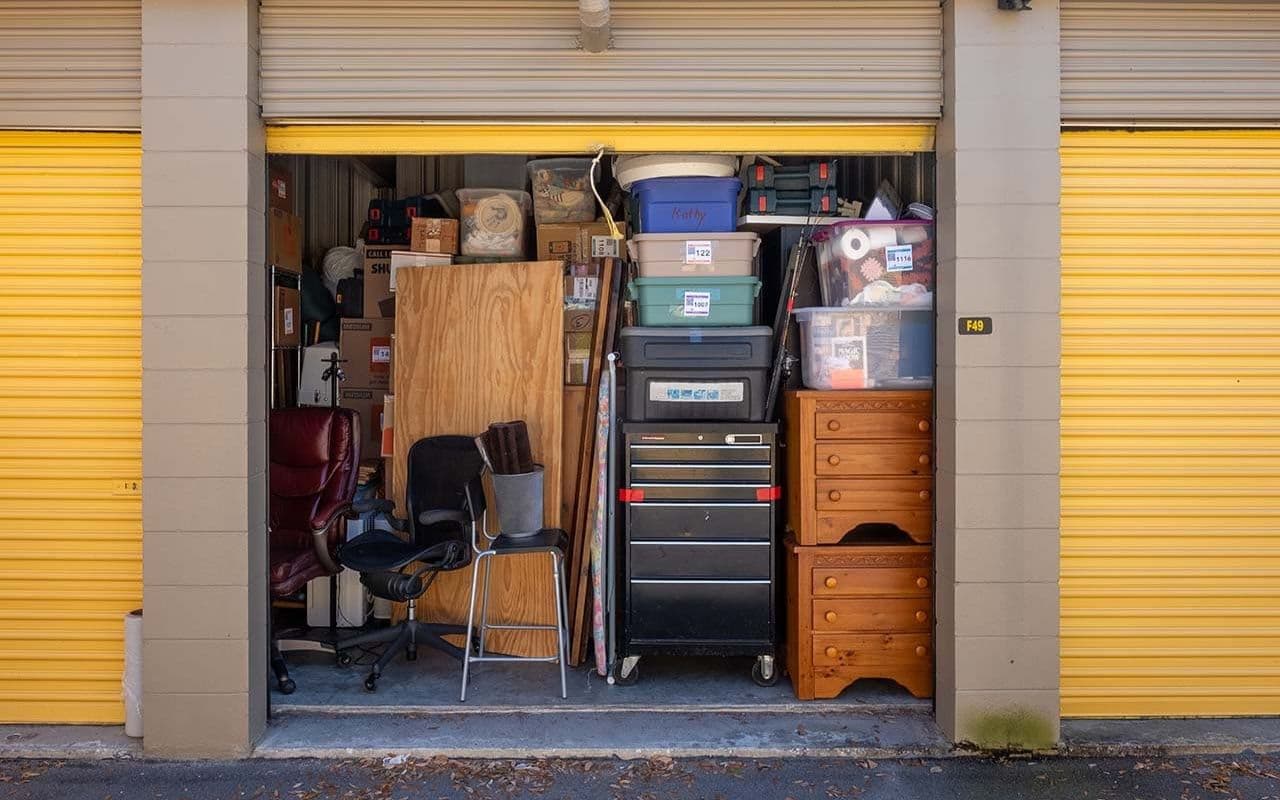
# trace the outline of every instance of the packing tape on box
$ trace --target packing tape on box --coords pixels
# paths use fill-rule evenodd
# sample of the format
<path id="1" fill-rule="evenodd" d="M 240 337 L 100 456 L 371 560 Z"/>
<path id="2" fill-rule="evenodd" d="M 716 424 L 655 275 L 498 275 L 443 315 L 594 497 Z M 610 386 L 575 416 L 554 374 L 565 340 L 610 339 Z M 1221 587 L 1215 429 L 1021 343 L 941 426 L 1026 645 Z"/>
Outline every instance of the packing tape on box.
<path id="1" fill-rule="evenodd" d="M 840 242 L 840 249 L 846 259 L 857 260 L 864 258 L 871 252 L 872 246 L 871 238 L 864 229 L 856 228 L 851 228 L 842 235 Z"/>

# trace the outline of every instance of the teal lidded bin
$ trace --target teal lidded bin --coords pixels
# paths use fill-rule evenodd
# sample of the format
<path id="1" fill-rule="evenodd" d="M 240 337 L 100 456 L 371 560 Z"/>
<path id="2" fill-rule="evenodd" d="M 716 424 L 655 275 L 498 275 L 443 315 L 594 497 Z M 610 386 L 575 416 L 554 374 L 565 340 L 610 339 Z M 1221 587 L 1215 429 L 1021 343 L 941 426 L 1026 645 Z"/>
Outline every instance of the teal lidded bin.
<path id="1" fill-rule="evenodd" d="M 642 326 L 749 326 L 755 324 L 755 301 L 762 284 L 757 277 L 680 276 L 670 277 L 636 278 L 629 285 L 629 294 L 638 304 L 638 324 Z"/>

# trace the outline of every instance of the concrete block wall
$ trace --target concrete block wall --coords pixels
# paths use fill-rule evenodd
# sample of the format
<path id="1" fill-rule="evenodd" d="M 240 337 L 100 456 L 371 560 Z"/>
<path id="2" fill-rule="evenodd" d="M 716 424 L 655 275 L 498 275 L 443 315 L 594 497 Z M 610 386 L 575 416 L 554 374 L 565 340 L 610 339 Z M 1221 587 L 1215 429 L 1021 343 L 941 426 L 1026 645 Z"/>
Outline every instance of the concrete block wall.
<path id="1" fill-rule="evenodd" d="M 1059 608 L 1058 579 L 1060 294 L 1059 17 L 1056 1 L 1037 0 L 1031 12 L 1000 11 L 993 0 L 944 0 L 944 116 L 938 128 L 937 167 L 939 253 L 937 427 L 937 716 L 949 738 L 990 748 L 1050 746 L 1059 735 Z M 960 317 L 992 316 L 994 333 L 986 336 L 958 336 Z"/>
<path id="2" fill-rule="evenodd" d="M 247 755 L 265 725 L 267 645 L 265 447 L 265 150 L 257 87 L 257 0 L 143 0 L 143 317 L 144 687 L 145 749 L 154 755 L 211 757 Z"/>

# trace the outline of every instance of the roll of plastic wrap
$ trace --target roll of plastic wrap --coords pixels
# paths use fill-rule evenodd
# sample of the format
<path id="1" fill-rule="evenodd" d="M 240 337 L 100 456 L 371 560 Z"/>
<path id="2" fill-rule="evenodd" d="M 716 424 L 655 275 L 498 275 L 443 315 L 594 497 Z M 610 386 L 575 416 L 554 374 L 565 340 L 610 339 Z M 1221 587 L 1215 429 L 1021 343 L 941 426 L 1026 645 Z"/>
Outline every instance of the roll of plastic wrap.
<path id="1" fill-rule="evenodd" d="M 840 242 L 840 250 L 844 257 L 851 260 L 858 260 L 864 258 L 872 251 L 872 241 L 866 230 L 859 228 L 849 228 L 842 236 Z"/>
<path id="2" fill-rule="evenodd" d="M 871 248 L 877 250 L 881 250 L 887 247 L 895 246 L 897 243 L 897 235 L 894 227 L 885 225 L 878 226 L 869 226 L 867 230 L 869 234 Z"/>
<path id="3" fill-rule="evenodd" d="M 143 735 L 142 701 L 143 657 L 143 622 L 142 609 L 137 609 L 124 615 L 124 667 L 122 681 L 122 691 L 125 710 L 125 732 L 127 736 L 140 739 Z"/>

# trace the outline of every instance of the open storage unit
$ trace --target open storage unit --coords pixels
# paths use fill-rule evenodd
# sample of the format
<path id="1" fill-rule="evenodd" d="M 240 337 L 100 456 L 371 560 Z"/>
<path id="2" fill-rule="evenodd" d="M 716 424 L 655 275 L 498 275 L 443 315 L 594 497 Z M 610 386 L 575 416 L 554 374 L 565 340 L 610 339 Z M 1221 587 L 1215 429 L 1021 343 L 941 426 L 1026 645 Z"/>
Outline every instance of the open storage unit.
<path id="1" fill-rule="evenodd" d="M 422 434 L 478 435 L 490 423 L 527 418 L 536 461 L 544 466 L 543 525 L 566 530 L 571 705 L 608 707 L 637 701 L 679 704 L 680 683 L 693 680 L 704 688 L 698 705 L 780 704 L 799 694 L 799 676 L 785 677 L 784 650 L 800 628 L 784 575 L 791 537 L 783 496 L 795 469 L 784 466 L 782 392 L 801 389 L 810 354 L 791 310 L 823 306 L 821 267 L 813 241 L 821 230 L 872 206 L 887 184 L 909 203 L 932 204 L 932 154 L 858 155 L 838 151 L 768 160 L 788 192 L 798 173 L 823 172 L 847 217 L 750 213 L 744 181 L 757 171 L 739 157 L 716 191 L 689 192 L 688 177 L 663 176 L 637 194 L 616 185 L 613 158 L 605 156 L 585 183 L 582 170 L 595 154 L 552 164 L 533 155 L 273 155 L 271 165 L 290 199 L 272 212 L 271 254 L 300 263 L 302 305 L 331 296 L 330 318 L 301 307 L 303 379 L 333 385 L 333 360 L 343 378 L 336 392 L 299 386 L 302 402 L 353 408 L 363 426 L 361 491 L 388 497 L 404 514 L 407 448 Z M 382 649 L 353 647 L 339 660 L 321 644 L 322 653 L 287 653 L 297 692 L 272 692 L 275 704 L 313 706 L 320 686 L 328 704 L 428 707 L 456 703 L 457 670 L 425 646 L 412 664 L 396 655 L 369 694 L 358 680 Z M 489 615 L 501 625 L 540 625 L 556 619 L 542 563 L 522 554 L 494 567 Z M 340 615 L 333 630 L 310 630 L 313 639 L 335 639 L 400 623 L 405 606 L 370 597 L 346 569 L 333 594 Z M 443 571 L 411 609 L 422 620 L 466 624 L 472 569 Z M 555 262 L 558 347 L 549 352 L 531 327 L 497 344 L 501 321 L 546 319 L 525 287 L 549 262 Z M 511 703 L 513 686 L 538 696 L 539 667 L 479 664 L 467 705 Z M 557 648 L 553 633 L 495 629 L 485 650 L 513 657 L 545 657 Z M 888 670 L 874 671 L 836 702 L 915 702 Z M 911 545 L 906 532 L 889 530 L 895 512 L 860 509 L 877 548 Z M 500 412 L 471 407 L 460 385 L 482 398 L 473 370 L 511 402 Z M 932 643 L 907 688 L 919 698 L 930 695 Z M 349 525 L 351 537 L 388 524 L 367 513 Z M 926 391 L 932 376 L 932 347 L 912 371 Z M 539 707 L 558 705 L 549 671 L 545 696 L 518 702 Z M 280 628 L 299 621 L 286 598 L 276 600 Z M 830 313 L 893 316 L 896 311 L 878 306 Z M 931 338 L 930 298 L 914 298 Z M 670 452 L 653 450 L 655 435 L 682 442 Z M 553 403 L 542 387 L 547 375 L 559 386 Z M 628 241 L 612 238 L 605 207 Z M 752 451 L 758 462 L 729 455 L 726 447 Z M 607 353 L 618 352 L 616 377 L 610 382 Z M 600 416 L 598 386 L 613 393 Z M 636 683 L 640 655 L 648 665 L 641 688 Z M 466 372 L 441 372 L 445 361 L 457 361 Z M 866 344 L 861 358 L 880 353 L 880 345 Z M 586 680 L 599 668 L 605 685 Z"/>

